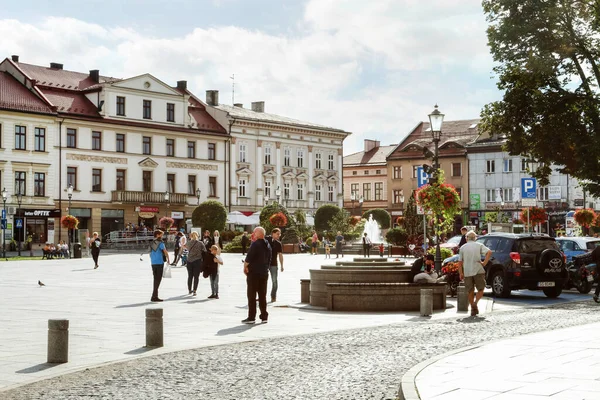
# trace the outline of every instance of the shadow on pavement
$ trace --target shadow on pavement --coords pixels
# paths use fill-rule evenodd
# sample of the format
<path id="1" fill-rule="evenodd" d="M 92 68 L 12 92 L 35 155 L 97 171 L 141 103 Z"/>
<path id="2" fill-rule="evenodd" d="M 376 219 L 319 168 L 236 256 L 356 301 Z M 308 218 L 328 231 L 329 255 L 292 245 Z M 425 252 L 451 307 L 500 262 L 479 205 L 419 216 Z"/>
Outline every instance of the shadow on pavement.
<path id="1" fill-rule="evenodd" d="M 141 347 L 125 352 L 124 354 L 131 355 L 135 355 L 142 354 L 156 349 L 158 348 L 148 347 Z"/>
<path id="2" fill-rule="evenodd" d="M 155 304 L 152 302 L 143 302 L 141 303 L 137 303 L 121 305 L 114 307 L 117 308 L 124 308 L 141 307 L 147 305 Z"/>
<path id="3" fill-rule="evenodd" d="M 210 301 L 210 299 L 201 299 L 196 300 L 190 300 L 185 303 L 192 304 L 201 303 Z"/>
<path id="4" fill-rule="evenodd" d="M 244 324 L 220 330 L 217 332 L 217 336 L 223 336 L 233 334 L 241 333 L 250 329 L 255 326 L 260 325 L 260 323 L 256 324 Z"/>
<path id="5" fill-rule="evenodd" d="M 71 270 L 71 272 L 89 271 L 93 271 L 95 269 L 91 268 L 87 268 L 85 269 L 81 269 Z"/>
<path id="6" fill-rule="evenodd" d="M 486 317 L 473 317 L 469 316 L 461 319 L 458 319 L 457 322 L 464 323 L 474 323 L 487 322 L 485 318 Z"/>
<path id="7" fill-rule="evenodd" d="M 62 364 L 59 364 L 41 363 L 43 364 L 40 364 L 36 365 L 20 370 L 16 371 L 16 373 L 22 374 L 26 374 L 39 372 L 48 369 L 55 367 Z"/>

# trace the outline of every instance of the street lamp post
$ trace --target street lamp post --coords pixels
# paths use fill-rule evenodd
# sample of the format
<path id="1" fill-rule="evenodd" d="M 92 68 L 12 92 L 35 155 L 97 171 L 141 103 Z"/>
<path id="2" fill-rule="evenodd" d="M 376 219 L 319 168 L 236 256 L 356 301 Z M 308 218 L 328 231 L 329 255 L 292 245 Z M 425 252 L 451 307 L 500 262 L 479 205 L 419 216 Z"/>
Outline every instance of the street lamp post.
<path id="1" fill-rule="evenodd" d="M 442 131 L 442 126 L 444 115 L 438 109 L 437 103 L 433 112 L 429 116 L 430 125 L 434 144 L 434 166 L 433 164 L 434 172 L 434 184 L 439 185 L 439 147 Z M 439 216 L 436 215 L 435 237 L 436 237 L 435 266 L 435 271 L 439 274 L 441 270 L 441 255 L 439 239 L 439 227 L 437 223 Z"/>
<path id="2" fill-rule="evenodd" d="M 2 195 L 4 214 L 4 219 L 2 227 L 3 235 L 3 243 L 2 241 L 3 247 L 3 258 L 7 259 L 6 258 L 5 236 L 6 225 L 7 221 L 6 215 L 6 203 L 8 199 L 8 194 L 5 188 L 2 191 Z"/>
<path id="3" fill-rule="evenodd" d="M 73 187 L 70 183 L 67 189 L 68 199 L 68 214 L 71 215 L 71 204 L 73 192 Z M 71 237 L 72 233 L 70 227 L 68 230 L 68 242 L 69 254 L 69 258 L 71 258 L 72 251 L 71 246 Z"/>
<path id="4" fill-rule="evenodd" d="M 21 226 L 20 231 L 18 237 L 18 256 L 21 256 L 21 237 L 23 229 L 23 222 L 21 219 Z M 19 191 L 17 194 L 18 208 L 17 215 L 21 214 L 20 210 L 22 202 L 22 192 L 21 194 L 20 189 L 19 187 Z"/>
<path id="5" fill-rule="evenodd" d="M 167 190 L 164 195 L 164 199 L 167 205 L 167 207 L 165 217 L 168 217 L 169 204 L 170 194 Z"/>
<path id="6" fill-rule="evenodd" d="M 198 202 L 197 204 L 199 205 L 200 203 L 201 191 L 198 187 L 196 190 L 196 194 Z"/>
<path id="7" fill-rule="evenodd" d="M 277 203 L 281 202 L 280 201 L 281 191 L 279 186 L 278 186 L 275 192 L 276 193 Z"/>

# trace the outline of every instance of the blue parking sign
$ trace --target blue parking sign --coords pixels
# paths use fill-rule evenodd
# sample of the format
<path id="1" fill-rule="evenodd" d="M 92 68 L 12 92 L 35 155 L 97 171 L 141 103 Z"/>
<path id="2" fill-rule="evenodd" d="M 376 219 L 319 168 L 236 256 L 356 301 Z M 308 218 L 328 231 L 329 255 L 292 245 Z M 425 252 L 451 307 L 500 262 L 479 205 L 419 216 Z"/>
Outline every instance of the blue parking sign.
<path id="1" fill-rule="evenodd" d="M 15 220 L 16 228 L 19 229 L 23 228 L 23 219 L 17 219 Z"/>
<path id="2" fill-rule="evenodd" d="M 537 197 L 536 179 L 534 178 L 522 178 L 521 181 L 521 197 L 524 199 L 536 199 Z"/>
<path id="3" fill-rule="evenodd" d="M 423 167 L 419 166 L 418 168 L 417 166 L 417 172 L 418 188 L 419 188 L 427 184 L 429 179 L 429 175 L 428 174 L 424 172 Z"/>
<path id="4" fill-rule="evenodd" d="M 1 219 L 6 219 L 6 210 L 2 209 L 1 212 Z"/>

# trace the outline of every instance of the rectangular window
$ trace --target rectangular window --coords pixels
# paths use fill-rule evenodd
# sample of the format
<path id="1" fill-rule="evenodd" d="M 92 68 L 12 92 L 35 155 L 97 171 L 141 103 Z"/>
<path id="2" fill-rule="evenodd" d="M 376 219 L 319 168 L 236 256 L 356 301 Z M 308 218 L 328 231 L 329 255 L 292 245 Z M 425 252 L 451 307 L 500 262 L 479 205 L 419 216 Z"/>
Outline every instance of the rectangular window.
<path id="1" fill-rule="evenodd" d="M 176 193 L 175 188 L 175 174 L 167 174 L 167 191 L 170 193 Z"/>
<path id="2" fill-rule="evenodd" d="M 329 170 L 333 170 L 334 168 L 334 156 L 333 154 L 329 154 L 328 157 L 328 168 Z"/>
<path id="3" fill-rule="evenodd" d="M 378 182 L 374 183 L 375 187 L 374 188 L 375 200 L 378 201 L 382 200 L 383 190 L 383 182 Z"/>
<path id="4" fill-rule="evenodd" d="M 67 140 L 66 147 L 69 148 L 76 148 L 77 146 L 77 130 L 72 128 L 67 128 Z"/>
<path id="5" fill-rule="evenodd" d="M 271 194 L 271 182 L 269 181 L 265 181 L 264 184 L 264 193 L 265 197 L 267 197 L 272 199 Z"/>
<path id="6" fill-rule="evenodd" d="M 417 178 L 418 170 L 419 167 L 422 167 L 419 165 L 413 165 L 412 172 L 412 179 Z"/>
<path id="7" fill-rule="evenodd" d="M 402 179 L 402 167 L 400 166 L 394 166 L 393 169 L 393 179 Z"/>
<path id="8" fill-rule="evenodd" d="M 462 163 L 452 163 L 452 176 L 454 177 L 458 177 L 462 176 Z"/>
<path id="9" fill-rule="evenodd" d="M 188 195 L 195 196 L 196 194 L 196 175 L 188 175 Z"/>
<path id="10" fill-rule="evenodd" d="M 102 189 L 102 173 L 101 169 L 92 169 L 92 192 L 100 192 Z"/>
<path id="11" fill-rule="evenodd" d="M 291 153 L 290 149 L 286 149 L 288 148 L 284 149 L 284 165 L 285 167 L 289 167 L 290 165 L 290 161 Z"/>
<path id="12" fill-rule="evenodd" d="M 188 150 L 187 153 L 188 158 L 196 158 L 196 143 L 193 141 L 188 141 L 187 150 Z"/>
<path id="13" fill-rule="evenodd" d="M 486 192 L 486 202 L 494 202 L 495 198 L 495 190 L 493 189 L 487 189 Z"/>
<path id="14" fill-rule="evenodd" d="M 521 159 L 521 167 L 520 171 L 523 172 L 527 171 L 527 159 Z"/>
<path id="15" fill-rule="evenodd" d="M 244 144 L 240 144 L 239 147 L 239 162 L 241 162 L 245 163 L 246 161 L 246 145 Z"/>
<path id="16" fill-rule="evenodd" d="M 75 167 L 67 167 L 67 188 L 70 184 L 76 191 L 77 187 L 77 168 Z"/>
<path id="17" fill-rule="evenodd" d="M 359 199 L 359 184 L 357 183 L 352 183 L 351 186 L 351 197 L 354 196 L 354 199 L 357 200 Z"/>
<path id="18" fill-rule="evenodd" d="M 102 132 L 94 131 L 92 133 L 92 150 L 102 150 L 101 141 L 101 133 Z"/>
<path id="19" fill-rule="evenodd" d="M 39 197 L 44 197 L 45 195 L 45 173 L 41 173 L 35 172 L 34 175 L 34 196 Z"/>
<path id="20" fill-rule="evenodd" d="M 151 192 L 152 190 L 152 171 L 143 171 L 143 191 L 146 192 Z"/>
<path id="21" fill-rule="evenodd" d="M 371 183 L 363 183 L 363 197 L 364 201 L 370 201 L 371 199 Z"/>
<path id="22" fill-rule="evenodd" d="M 46 134 L 45 128 L 35 128 L 35 140 L 34 147 L 35 151 L 44 152 L 45 152 L 45 141 L 46 137 L 45 132 Z"/>
<path id="23" fill-rule="evenodd" d="M 381 170 L 377 170 L 375 171 L 376 175 L 381 175 Z"/>
<path id="24" fill-rule="evenodd" d="M 512 159 L 504 159 L 503 162 L 503 172 L 512 172 L 513 169 L 512 164 Z"/>
<path id="25" fill-rule="evenodd" d="M 215 160 L 216 158 L 216 144 L 214 143 L 208 143 L 208 159 L 211 160 Z"/>
<path id="26" fill-rule="evenodd" d="M 304 152 L 302 149 L 298 149 L 300 150 L 297 150 L 297 166 L 301 168 L 303 167 Z"/>
<path id="27" fill-rule="evenodd" d="M 328 189 L 328 201 L 333 202 L 334 200 L 334 186 L 329 186 Z"/>
<path id="28" fill-rule="evenodd" d="M 166 108 L 167 106 L 167 122 L 175 122 L 175 104 L 173 103 L 167 103 Z"/>
<path id="29" fill-rule="evenodd" d="M 125 152 L 125 134 L 121 134 L 117 133 L 116 136 L 116 151 L 121 153 Z"/>
<path id="30" fill-rule="evenodd" d="M 543 201 L 547 201 L 549 196 L 549 191 L 548 187 L 540 187 L 538 190 L 538 200 Z"/>
<path id="31" fill-rule="evenodd" d="M 166 139 L 166 155 L 169 157 L 173 157 L 175 156 L 174 145 L 174 139 Z"/>
<path id="32" fill-rule="evenodd" d="M 460 200 L 462 201 L 463 197 L 462 196 L 462 188 L 460 187 L 459 187 L 455 188 L 455 189 L 458 194 Z"/>
<path id="33" fill-rule="evenodd" d="M 394 204 L 402 204 L 404 199 L 403 198 L 403 191 L 401 190 L 395 190 L 394 189 L 393 194 L 394 200 L 393 198 Z"/>
<path id="34" fill-rule="evenodd" d="M 121 96 L 117 96 L 116 100 L 116 104 L 117 108 L 116 113 L 118 116 L 125 116 L 125 97 Z"/>
<path id="35" fill-rule="evenodd" d="M 317 201 L 321 201 L 322 199 L 322 186 L 320 185 L 315 185 L 315 200 Z"/>
<path id="36" fill-rule="evenodd" d="M 216 197 L 217 179 L 218 178 L 214 176 L 210 176 L 212 177 L 209 177 L 209 196 L 212 197 Z"/>
<path id="37" fill-rule="evenodd" d="M 358 171 L 352 171 L 352 175 L 356 176 L 358 173 Z"/>
<path id="38" fill-rule="evenodd" d="M 285 200 L 288 200 L 290 197 L 290 183 L 284 183 L 284 191 L 283 195 Z"/>
<path id="39" fill-rule="evenodd" d="M 146 119 L 151 119 L 151 101 L 149 100 L 143 100 L 143 118 Z"/>
<path id="40" fill-rule="evenodd" d="M 144 136 L 143 139 L 143 154 L 148 155 L 152 154 L 151 153 L 151 137 Z"/>
<path id="41" fill-rule="evenodd" d="M 26 150 L 26 127 L 17 125 L 15 127 L 15 149 L 18 150 Z"/>
<path id="42" fill-rule="evenodd" d="M 243 179 L 239 179 L 238 184 L 238 197 L 246 197 L 246 182 L 245 178 L 241 178 Z"/>
<path id="43" fill-rule="evenodd" d="M 265 146 L 264 151 L 264 164 L 266 165 L 270 165 L 271 163 L 271 147 L 269 146 Z"/>
<path id="44" fill-rule="evenodd" d="M 122 169 L 117 169 L 116 172 L 116 190 L 122 191 L 125 190 L 126 184 L 126 170 Z"/>
<path id="45" fill-rule="evenodd" d="M 321 169 L 322 165 L 322 154 L 320 153 L 316 153 L 315 158 L 315 168 L 317 169 Z"/>
<path id="46" fill-rule="evenodd" d="M 26 194 L 26 173 L 22 171 L 16 171 L 15 174 L 15 194 L 22 194 L 24 197 Z"/>
<path id="47" fill-rule="evenodd" d="M 506 188 L 504 189 L 503 190 L 503 200 L 506 202 L 512 202 L 513 200 L 513 188 Z"/>
<path id="48" fill-rule="evenodd" d="M 304 198 L 304 184 L 302 183 L 298 183 L 297 186 L 297 200 L 303 200 Z"/>
<path id="49" fill-rule="evenodd" d="M 495 173 L 495 160 L 487 160 L 487 167 L 486 172 L 489 173 Z"/>
<path id="50" fill-rule="evenodd" d="M 364 170 L 363 174 L 364 172 L 364 175 L 369 175 L 369 170 Z"/>

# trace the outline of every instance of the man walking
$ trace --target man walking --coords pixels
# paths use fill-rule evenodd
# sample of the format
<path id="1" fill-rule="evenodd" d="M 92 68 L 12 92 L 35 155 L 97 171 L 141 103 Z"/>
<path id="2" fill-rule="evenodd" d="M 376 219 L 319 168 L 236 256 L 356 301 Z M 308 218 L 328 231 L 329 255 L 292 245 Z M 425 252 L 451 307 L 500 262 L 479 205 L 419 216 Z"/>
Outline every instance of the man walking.
<path id="1" fill-rule="evenodd" d="M 271 233 L 271 236 L 267 238 L 268 241 L 271 246 L 271 252 L 272 250 L 270 266 L 269 268 L 272 282 L 271 299 L 272 303 L 276 302 L 276 297 L 278 286 L 278 259 L 281 268 L 281 272 L 285 271 L 284 270 L 283 262 L 282 245 L 280 241 L 281 231 L 279 228 L 274 228 Z"/>
<path id="2" fill-rule="evenodd" d="M 165 246 L 162 240 L 163 236 L 163 232 L 160 230 L 154 230 L 154 239 L 150 247 L 150 258 L 153 274 L 153 290 L 151 298 L 151 302 L 162 302 L 163 300 L 158 297 L 158 289 L 162 280 L 164 265 L 165 260 L 169 264 L 169 256 Z"/>
<path id="3" fill-rule="evenodd" d="M 341 233 L 341 231 L 338 231 L 335 239 L 336 253 L 336 258 L 339 258 L 340 253 L 342 257 L 343 259 L 343 250 L 342 246 L 344 242 L 344 237 Z"/>
<path id="4" fill-rule="evenodd" d="M 251 245 L 245 259 L 243 272 L 247 277 L 248 318 L 241 321 L 245 324 L 254 324 L 256 315 L 256 297 L 258 294 L 260 313 L 260 318 L 262 323 L 267 323 L 268 317 L 266 297 L 269 268 L 271 261 L 271 248 L 269 244 L 265 239 L 265 230 L 261 227 L 256 227 L 253 233 L 256 239 Z"/>
<path id="5" fill-rule="evenodd" d="M 363 252 L 364 257 L 370 257 L 371 241 L 366 232 L 365 232 L 362 239 L 363 247 Z"/>
<path id="6" fill-rule="evenodd" d="M 461 280 L 464 279 L 465 289 L 468 293 L 468 298 L 471 305 L 471 316 L 475 316 L 479 313 L 477 303 L 483 297 L 485 286 L 485 268 L 491 257 L 492 251 L 481 243 L 475 242 L 477 236 L 474 231 L 469 231 L 466 235 L 467 243 L 460 248 L 459 253 L 459 273 Z M 477 292 L 476 297 L 474 291 L 477 287 Z M 485 255 L 484 261 L 480 260 Z"/>

